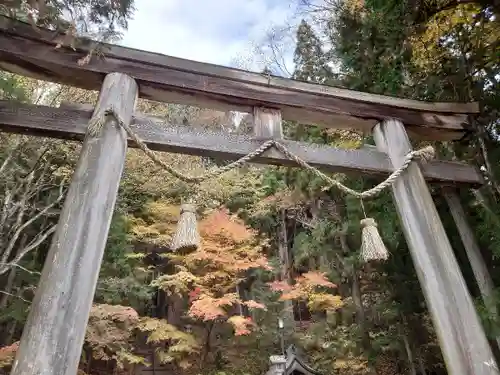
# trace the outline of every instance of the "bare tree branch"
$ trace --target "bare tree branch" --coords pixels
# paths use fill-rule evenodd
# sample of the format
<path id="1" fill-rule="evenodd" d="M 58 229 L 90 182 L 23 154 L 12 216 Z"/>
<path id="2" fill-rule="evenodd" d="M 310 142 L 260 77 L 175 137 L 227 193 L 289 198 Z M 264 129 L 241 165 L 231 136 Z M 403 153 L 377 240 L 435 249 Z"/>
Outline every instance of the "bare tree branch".
<path id="1" fill-rule="evenodd" d="M 41 275 L 41 273 L 37 271 L 33 271 L 26 268 L 18 264 L 13 262 L 8 262 L 10 263 L 0 263 L 0 266 L 5 267 L 11 268 L 14 267 L 18 268 L 30 274 L 39 275 Z"/>
<path id="2" fill-rule="evenodd" d="M 17 298 L 29 304 L 31 304 L 31 301 L 29 301 L 20 296 L 10 293 L 6 292 L 7 291 L 0 290 L 0 294 L 3 294 L 8 296 Z"/>
<path id="3" fill-rule="evenodd" d="M 42 243 L 57 229 L 57 224 L 55 224 L 40 235 L 33 241 L 21 251 L 18 254 L 10 264 L 12 266 L 17 265 L 18 262 L 28 253 L 39 246 Z M 9 267 L 0 268 L 0 275 L 1 275 L 8 271 Z"/>
<path id="4" fill-rule="evenodd" d="M 20 144 L 20 139 L 18 136 L 17 138 L 13 148 L 12 149 L 4 160 L 1 166 L 0 167 L 0 174 L 4 172 L 7 167 L 12 159 Z"/>
<path id="5" fill-rule="evenodd" d="M 10 255 L 17 241 L 23 230 L 33 223 L 48 212 L 48 211 L 62 200 L 65 194 L 64 187 L 65 181 L 63 180 L 60 185 L 60 192 L 58 198 L 48 205 L 42 210 L 33 216 L 17 228 L 11 238 L 7 247 L 2 255 L 0 262 L 3 263 L 7 263 Z M 28 252 L 35 248 L 30 245 L 28 247 L 30 250 L 26 251 L 22 250 L 21 252 L 23 256 Z M 45 238 L 52 232 L 47 234 L 47 232 L 39 236 Z M 6 273 L 5 269 L 0 269 L 0 274 Z M 35 240 L 38 245 L 43 241 L 39 242 Z M 17 263 L 22 257 L 16 261 Z"/>

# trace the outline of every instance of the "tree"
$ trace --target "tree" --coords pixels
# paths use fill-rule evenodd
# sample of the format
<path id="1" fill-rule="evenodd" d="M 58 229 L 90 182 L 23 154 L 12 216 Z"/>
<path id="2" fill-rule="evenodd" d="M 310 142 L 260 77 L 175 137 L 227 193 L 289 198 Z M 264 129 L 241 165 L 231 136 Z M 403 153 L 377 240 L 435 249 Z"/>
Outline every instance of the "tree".
<path id="1" fill-rule="evenodd" d="M 297 41 L 296 48 L 294 54 L 294 58 L 295 70 L 292 78 L 299 80 L 319 83 L 323 83 L 331 77 L 332 73 L 330 67 L 327 65 L 328 61 L 322 49 L 322 44 L 321 42 L 310 25 L 303 19 L 298 27 L 296 35 Z"/>
<path id="2" fill-rule="evenodd" d="M 9 322 L 2 328 L 2 343 L 10 343 L 18 328 L 26 316 L 26 303 L 31 298 L 42 267 L 38 260 L 45 256 L 50 239 L 56 228 L 57 220 L 74 162 L 70 155 L 65 154 L 71 147 L 66 147 L 59 141 L 52 141 L 3 134 L 0 152 L 0 170 L 3 177 L 0 183 L 0 203 L 2 207 L 0 218 L 0 301 L 1 317 Z"/>
<path id="3" fill-rule="evenodd" d="M 149 366 L 149 362 L 142 356 L 135 354 L 136 348 L 134 344 L 138 335 L 142 332 L 147 334 L 147 344 L 155 344 L 156 348 L 155 354 L 162 363 L 177 363 L 183 368 L 189 367 L 189 363 L 185 357 L 198 351 L 198 345 L 194 337 L 177 329 L 164 320 L 139 316 L 135 310 L 127 306 L 100 304 L 94 304 L 91 310 L 84 343 L 80 368 L 89 373 L 91 369 L 104 365 L 106 370 L 110 366 L 116 370 L 130 370 L 136 365 L 141 364 Z M 0 374 L 3 369 L 9 369 L 14 359 L 18 346 L 18 342 L 11 345 L 0 348 Z"/>
<path id="4" fill-rule="evenodd" d="M 145 363 L 144 358 L 133 354 L 134 348 L 132 344 L 134 340 L 135 331 L 139 324 L 140 318 L 136 311 L 132 308 L 118 305 L 94 304 L 91 310 L 83 348 L 84 360 L 80 365 L 84 368 L 90 369 L 93 360 L 101 361 L 112 364 L 112 366 L 118 369 L 122 369 L 128 366 L 140 363 Z"/>
<path id="5" fill-rule="evenodd" d="M 73 0 L 64 2 L 55 0 L 35 0 L 31 1 L 19 0 L 11 0 L 6 2 L 0 10 L 1 14 L 6 14 L 12 17 L 28 21 L 35 26 L 57 29 L 65 33 L 70 37 L 77 35 L 97 38 L 105 41 L 109 41 L 115 39 L 120 36 L 121 29 L 127 29 L 127 20 L 131 17 L 134 10 L 134 4 L 133 0 L 124 0 L 116 1 L 112 0 L 98 1 L 91 1 Z"/>
<path id="6" fill-rule="evenodd" d="M 303 300 L 307 301 L 308 307 L 313 311 L 325 311 L 330 310 L 334 311 L 342 307 L 342 302 L 340 296 L 333 295 L 317 289 L 324 288 L 332 289 L 338 287 L 326 278 L 324 273 L 309 271 L 294 279 L 295 283 L 291 285 L 287 282 L 280 281 L 271 283 L 271 290 L 275 291 L 282 292 L 280 299 L 283 300 Z"/>
<path id="7" fill-rule="evenodd" d="M 169 275 L 162 275 L 153 283 L 169 293 L 184 296 L 189 295 L 189 316 L 204 322 L 225 319 L 233 325 L 236 335 L 248 334 L 251 321 L 233 317 L 228 309 L 237 305 L 246 305 L 249 309 L 266 307 L 252 300 L 243 301 L 236 291 L 237 285 L 244 279 L 248 271 L 257 268 L 270 269 L 266 259 L 261 253 L 264 242 L 256 241 L 255 234 L 236 219 L 229 216 L 228 212 L 223 210 L 217 210 L 205 218 L 200 224 L 200 232 L 203 239 L 202 246 L 194 252 L 187 255 L 168 254 L 168 256 L 176 265 L 177 272 Z"/>

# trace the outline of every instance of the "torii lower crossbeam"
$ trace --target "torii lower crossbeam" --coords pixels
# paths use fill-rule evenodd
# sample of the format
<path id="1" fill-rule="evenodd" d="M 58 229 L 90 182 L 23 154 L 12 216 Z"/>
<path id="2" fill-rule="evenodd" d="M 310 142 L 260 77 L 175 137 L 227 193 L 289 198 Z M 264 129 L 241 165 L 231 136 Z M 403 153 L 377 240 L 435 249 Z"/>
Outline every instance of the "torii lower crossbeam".
<path id="1" fill-rule="evenodd" d="M 162 123 L 158 119 L 139 114 L 135 114 L 130 125 L 136 133 L 152 150 L 210 157 L 225 160 L 238 159 L 258 148 L 263 142 L 264 138 L 230 134 Z M 73 140 L 82 140 L 85 135 L 88 122 L 92 115 L 92 109 L 90 105 L 72 104 L 59 108 L 0 101 L 0 131 L 27 134 Z M 373 148 L 364 148 L 356 150 L 341 149 L 328 146 L 287 140 L 279 140 L 293 153 L 310 164 L 330 172 L 359 173 L 383 176 L 389 175 L 393 170 L 392 164 L 386 153 L 380 152 Z M 421 167 L 427 181 L 444 184 L 454 184 L 483 185 L 483 179 L 477 168 L 458 162 L 433 160 Z M 289 166 L 296 166 L 294 162 L 289 160 L 276 150 L 270 150 L 253 161 L 259 163 Z M 129 147 L 137 147 L 136 143 L 129 141 Z"/>

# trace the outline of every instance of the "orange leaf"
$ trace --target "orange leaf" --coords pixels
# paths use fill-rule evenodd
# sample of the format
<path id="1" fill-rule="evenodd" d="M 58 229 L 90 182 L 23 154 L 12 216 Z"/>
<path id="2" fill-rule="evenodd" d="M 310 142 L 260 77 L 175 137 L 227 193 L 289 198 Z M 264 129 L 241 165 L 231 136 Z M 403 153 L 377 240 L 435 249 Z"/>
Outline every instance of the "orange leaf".
<path id="1" fill-rule="evenodd" d="M 302 278 L 308 285 L 321 286 L 325 287 L 334 288 L 337 286 L 331 282 L 326 278 L 325 273 L 316 272 L 312 271 L 309 271 L 309 272 L 302 274 Z"/>
<path id="2" fill-rule="evenodd" d="M 204 238 L 216 235 L 221 235 L 235 242 L 243 242 L 251 239 L 255 235 L 254 231 L 245 226 L 242 221 L 234 217 L 230 216 L 228 210 L 222 209 L 213 212 L 203 220 L 200 223 L 200 232 Z"/>
<path id="3" fill-rule="evenodd" d="M 264 304 L 256 302 L 257 301 L 251 300 L 249 300 L 242 303 L 246 305 L 246 306 L 252 309 L 258 309 L 267 310 L 266 306 Z"/>
<path id="4" fill-rule="evenodd" d="M 254 326 L 254 324 L 252 320 L 244 317 L 242 316 L 237 315 L 229 318 L 228 321 L 233 327 L 235 331 L 235 336 L 247 335 L 251 333 L 251 332 L 250 328 Z"/>
<path id="5" fill-rule="evenodd" d="M 275 281 L 268 283 L 268 284 L 271 290 L 276 292 L 283 291 L 287 291 L 292 290 L 292 286 L 287 283 L 289 282 L 285 281 Z"/>
<path id="6" fill-rule="evenodd" d="M 230 300 L 216 299 L 207 295 L 201 295 L 197 300 L 193 302 L 189 310 L 189 315 L 193 317 L 201 319 L 205 321 L 214 320 L 226 316 L 226 312 L 220 307 L 225 305 L 230 304 Z"/>

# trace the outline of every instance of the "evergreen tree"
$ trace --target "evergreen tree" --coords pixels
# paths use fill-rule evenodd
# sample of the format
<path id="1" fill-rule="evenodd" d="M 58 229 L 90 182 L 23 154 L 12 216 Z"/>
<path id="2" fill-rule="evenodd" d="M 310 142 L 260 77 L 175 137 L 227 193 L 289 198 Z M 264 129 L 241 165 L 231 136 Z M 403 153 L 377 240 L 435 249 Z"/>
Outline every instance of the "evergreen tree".
<path id="1" fill-rule="evenodd" d="M 312 28 L 305 20 L 302 20 L 297 30 L 297 43 L 294 55 L 295 70 L 293 76 L 297 80 L 314 82 L 319 83 L 324 83 L 331 75 L 331 70 L 327 64 L 327 60 L 325 55 L 322 50 L 322 44 Z"/>
<path id="2" fill-rule="evenodd" d="M 328 24 L 326 32 L 332 44 L 331 54 L 335 57 L 344 79 L 344 85 L 352 89 L 388 95 L 404 95 L 405 79 L 407 73 L 408 57 L 406 38 L 407 23 L 406 10 L 403 2 L 397 1 L 367 1 L 362 4 L 355 0 L 348 0 L 337 7 Z"/>
<path id="3" fill-rule="evenodd" d="M 496 129 L 498 122 L 498 79 L 491 74 L 499 71 L 498 58 L 492 60 L 491 48 L 498 44 L 498 22 L 493 16 L 491 7 L 472 4 L 437 2 L 439 10 L 430 15 L 423 3 L 416 7 L 406 2 L 370 0 L 366 1 L 346 0 L 331 13 L 326 32 L 332 43 L 332 54 L 336 59 L 346 86 L 356 90 L 428 100 L 459 101 L 477 100 L 484 104 L 482 116 L 471 124 L 483 130 L 465 142 L 436 145 L 444 157 L 453 154 L 470 162 L 478 161 L 480 165 L 487 165 L 485 153 L 493 160 L 497 157 L 497 141 L 487 135 L 490 129 Z M 422 297 L 408 253 L 394 214 L 375 202 L 366 209 L 384 214 L 379 221 L 379 226 L 386 226 L 390 220 L 397 224 L 394 231 L 381 229 L 382 234 L 393 233 L 393 239 L 385 238 L 392 255 L 385 268 L 390 286 L 393 305 L 389 310 L 406 318 L 397 323 L 406 337 L 406 351 L 410 350 L 413 357 L 420 367 L 429 371 L 438 367 L 442 360 L 439 349 L 421 353 L 419 347 L 435 340 L 432 326 L 428 324 L 428 313 L 421 307 Z M 472 218 L 478 218 L 477 222 L 471 221 L 483 248 L 498 253 L 497 238 L 490 229 L 498 224 L 498 204 L 492 199 L 474 200 L 470 196 L 464 200 Z M 461 241 L 454 241 L 455 226 L 445 206 L 438 205 L 444 223 L 472 293 L 478 297 L 477 290 L 467 259 L 461 255 L 463 251 Z M 495 318 L 484 313 L 488 332 L 495 332 Z M 492 267 L 496 263 L 485 250 L 485 255 Z M 485 136 L 484 146 L 477 147 Z M 418 331 L 411 327 L 427 327 Z M 484 236 L 488 232 L 488 241 Z"/>
<path id="4" fill-rule="evenodd" d="M 67 1 L 53 0 L 35 0 L 31 1 L 16 0 L 9 1 L 0 8 L 0 14 L 2 14 L 29 22 L 37 26 L 50 28 L 85 36 L 106 41 L 116 40 L 121 34 L 122 29 L 127 29 L 127 20 L 131 17 L 134 10 L 134 0 L 71 0 Z"/>

